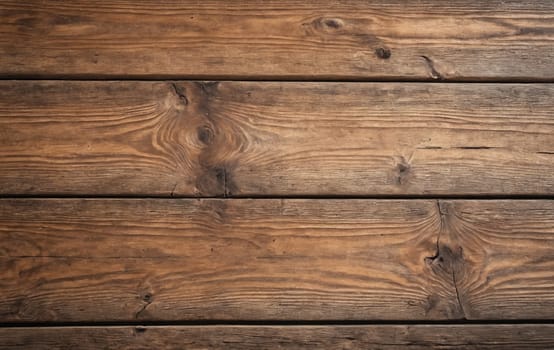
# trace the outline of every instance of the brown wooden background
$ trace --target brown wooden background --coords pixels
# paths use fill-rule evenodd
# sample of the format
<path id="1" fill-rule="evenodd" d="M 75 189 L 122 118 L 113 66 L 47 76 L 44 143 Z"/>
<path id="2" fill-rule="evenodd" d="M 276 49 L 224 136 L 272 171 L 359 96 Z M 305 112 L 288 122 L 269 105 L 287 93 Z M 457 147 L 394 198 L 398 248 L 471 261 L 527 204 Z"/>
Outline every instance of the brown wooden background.
<path id="1" fill-rule="evenodd" d="M 392 349 L 553 349 L 554 340 L 554 1 L 501 0 L 245 1 L 6 1 L 0 2 L 0 349 L 261 349 L 265 348 Z"/>

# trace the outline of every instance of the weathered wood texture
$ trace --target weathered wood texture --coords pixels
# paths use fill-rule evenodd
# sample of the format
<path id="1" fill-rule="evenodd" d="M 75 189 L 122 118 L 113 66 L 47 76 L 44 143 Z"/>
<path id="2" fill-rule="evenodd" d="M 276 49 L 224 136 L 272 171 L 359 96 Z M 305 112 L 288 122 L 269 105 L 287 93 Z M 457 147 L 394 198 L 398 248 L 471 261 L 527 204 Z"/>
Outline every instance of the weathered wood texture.
<path id="1" fill-rule="evenodd" d="M 79 0 L 75 1 L 3 0 L 0 5 L 0 75 L 21 76 L 134 77 L 261 78 L 324 79 L 471 79 L 494 80 L 513 79 L 552 80 L 554 76 L 554 2 L 527 0 L 492 0 L 488 1 L 460 0 L 446 2 L 437 0 L 311 1 L 302 0 L 250 1 L 102 1 Z"/>
<path id="2" fill-rule="evenodd" d="M 436 325 L 428 326 L 424 325 L 410 326 L 401 325 L 367 326 L 199 326 L 177 327 L 173 326 L 155 327 L 78 327 L 26 328 L 0 328 L 0 349 L 25 349 L 46 350 L 65 349 L 72 350 L 115 349 L 119 350 L 130 349 L 226 349 L 359 349 L 392 350 L 463 349 L 496 349 L 500 350 L 511 349 L 554 349 L 554 325 L 532 324 L 529 325 Z"/>
<path id="3" fill-rule="evenodd" d="M 544 84 L 302 83 L 240 82 L 110 82 L 2 81 L 0 85 L 0 194 L 53 195 L 156 195 L 161 196 L 356 195 L 552 195 L 554 190 L 554 85 Z"/>
<path id="4" fill-rule="evenodd" d="M 117 200 L 85 199 L 5 199 L 0 201 L 0 316 L 2 322 L 51 321 L 214 320 L 347 320 L 551 319 L 554 307 L 554 201 L 502 200 L 470 201 L 398 200 L 157 199 Z"/>

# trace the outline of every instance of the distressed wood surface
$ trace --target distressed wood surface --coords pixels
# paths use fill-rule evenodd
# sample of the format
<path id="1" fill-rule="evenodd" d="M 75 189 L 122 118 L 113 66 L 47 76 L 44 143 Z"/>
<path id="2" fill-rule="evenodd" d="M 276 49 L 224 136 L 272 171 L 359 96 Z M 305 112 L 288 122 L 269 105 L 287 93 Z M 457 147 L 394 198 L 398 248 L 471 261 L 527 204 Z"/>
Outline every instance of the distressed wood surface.
<path id="1" fill-rule="evenodd" d="M 415 349 L 554 349 L 554 1 L 514 0 L 371 0 L 246 0 L 242 1 L 6 0 L 0 2 L 0 338 L 0 349 Z"/>
<path id="2" fill-rule="evenodd" d="M 39 350 L 66 349 L 70 350 L 115 349 L 226 349 L 350 349 L 399 350 L 404 349 L 421 350 L 433 348 L 448 349 L 518 349 L 554 349 L 554 325 L 526 324 L 524 325 L 391 325 L 349 326 L 222 326 L 98 327 L 7 328 L 0 328 L 0 349 L 32 349 Z"/>
<path id="3" fill-rule="evenodd" d="M 178 196 L 387 195 L 554 195 L 554 84 L 439 84 L 393 83 L 166 82 L 114 82 L 2 81 L 0 88 L 0 193 L 4 195 L 132 195 Z"/>
<path id="4" fill-rule="evenodd" d="M 554 201 L 508 200 L 465 201 L 405 200 L 149 199 L 104 200 L 100 199 L 5 199 L 0 201 L 0 289 L 0 318 L 1 322 L 203 320 L 473 320 L 551 319 L 554 306 Z"/>
<path id="5" fill-rule="evenodd" d="M 461 0 L 445 2 L 436 0 L 410 1 L 397 0 L 353 1 L 307 1 L 303 0 L 269 1 L 140 1 L 13 1 L 3 0 L 0 5 L 0 75 L 16 77 L 27 76 L 72 77 L 222 78 L 336 79 L 499 80 L 552 80 L 554 76 L 554 5 L 553 1 L 513 0 L 493 0 L 489 1 Z"/>

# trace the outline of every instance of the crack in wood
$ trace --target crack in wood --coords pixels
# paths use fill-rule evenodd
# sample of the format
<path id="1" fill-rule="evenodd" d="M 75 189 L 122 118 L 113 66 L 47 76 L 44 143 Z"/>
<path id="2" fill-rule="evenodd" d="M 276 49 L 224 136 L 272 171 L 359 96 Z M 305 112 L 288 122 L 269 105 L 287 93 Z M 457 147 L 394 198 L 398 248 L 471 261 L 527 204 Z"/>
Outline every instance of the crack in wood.
<path id="1" fill-rule="evenodd" d="M 179 87 L 176 83 L 172 83 L 170 84 L 173 90 L 176 95 L 181 101 L 185 106 L 189 104 L 188 98 L 187 98 L 185 93 L 184 92 L 181 87 Z"/>
<path id="2" fill-rule="evenodd" d="M 222 169 L 223 173 L 223 195 L 225 198 L 229 196 L 229 193 L 227 185 L 227 170 L 224 166 Z"/>
<path id="3" fill-rule="evenodd" d="M 444 78 L 443 77 L 436 69 L 434 65 L 434 62 L 428 57 L 424 55 L 423 55 L 419 57 L 423 58 L 426 63 L 426 64 L 429 69 L 431 77 L 432 78 L 436 80 L 441 80 Z"/>
<path id="4" fill-rule="evenodd" d="M 147 309 L 147 307 L 151 305 L 153 301 L 152 295 L 150 293 L 146 293 L 142 298 L 142 300 L 144 303 L 144 305 L 137 311 L 135 315 L 135 319 L 139 319 L 140 315 Z"/>
<path id="5" fill-rule="evenodd" d="M 176 182 L 173 187 L 170 193 L 170 197 L 174 197 L 174 193 L 178 184 L 178 182 Z"/>
<path id="6" fill-rule="evenodd" d="M 465 310 L 463 305 L 460 291 L 458 285 L 458 279 L 456 275 L 456 265 L 458 264 L 463 265 L 463 248 L 459 246 L 459 256 L 452 251 L 449 246 L 445 245 L 441 250 L 441 241 L 442 233 L 446 228 L 446 216 L 448 213 L 443 207 L 441 200 L 436 200 L 436 205 L 440 220 L 440 225 L 436 243 L 436 252 L 434 256 L 425 258 L 425 262 L 429 265 L 433 265 L 437 261 L 440 269 L 451 275 L 457 303 L 463 318 L 465 321 L 467 319 Z M 442 250 L 446 249 L 446 251 Z"/>
<path id="7" fill-rule="evenodd" d="M 454 268 L 452 266 L 452 276 L 454 288 L 455 288 L 456 296 L 464 321 L 465 320 L 467 319 L 466 315 L 461 298 L 457 282 L 456 273 Z M 460 253 L 462 253 L 462 249 L 460 246 Z M 463 264 L 463 259 L 461 263 L 460 261 L 460 264 Z"/>

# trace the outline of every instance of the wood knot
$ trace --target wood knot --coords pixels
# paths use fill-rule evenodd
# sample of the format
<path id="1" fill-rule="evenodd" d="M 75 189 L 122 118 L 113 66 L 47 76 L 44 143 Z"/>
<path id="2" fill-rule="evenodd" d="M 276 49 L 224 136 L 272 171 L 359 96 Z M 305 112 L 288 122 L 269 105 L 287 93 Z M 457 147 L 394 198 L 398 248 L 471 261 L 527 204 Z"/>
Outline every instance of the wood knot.
<path id="1" fill-rule="evenodd" d="M 325 19 L 324 18 L 323 23 L 326 27 L 334 29 L 338 29 L 343 26 L 343 22 L 337 19 Z"/>
<path id="2" fill-rule="evenodd" d="M 140 317 L 152 303 L 153 301 L 153 296 L 150 292 L 146 292 L 140 295 L 140 297 L 143 303 L 142 305 L 139 309 L 135 314 L 135 319 L 139 319 Z"/>
<path id="3" fill-rule="evenodd" d="M 375 50 L 375 52 L 376 56 L 381 59 L 389 59 L 391 56 L 391 50 L 387 48 L 383 47 L 380 47 Z"/>
<path id="4" fill-rule="evenodd" d="M 205 125 L 200 127 L 197 130 L 197 136 L 199 141 L 205 145 L 209 145 L 213 142 L 214 136 L 214 134 L 212 130 L 209 126 Z"/>
<path id="5" fill-rule="evenodd" d="M 445 271 L 446 267 L 445 257 L 437 253 L 435 256 L 427 257 L 424 260 L 426 264 L 427 265 L 431 267 L 437 267 Z M 443 250 L 445 249 L 444 247 Z"/>
<path id="6" fill-rule="evenodd" d="M 463 258 L 463 251 L 462 247 L 458 247 L 458 249 L 452 249 L 446 245 L 442 244 L 438 246 L 438 250 L 435 256 L 424 258 L 425 263 L 433 269 L 437 269 L 445 272 L 449 274 L 453 272 L 456 266 L 462 262 Z"/>
<path id="7" fill-rule="evenodd" d="M 143 293 L 142 299 L 144 302 L 149 303 L 151 302 L 153 297 L 151 293 L 145 293 L 144 295 Z"/>
<path id="8" fill-rule="evenodd" d="M 407 160 L 403 157 L 400 157 L 399 161 L 397 163 L 395 168 L 396 178 L 396 184 L 398 185 L 402 185 L 406 183 L 411 172 L 411 166 Z"/>
<path id="9" fill-rule="evenodd" d="M 402 164 L 398 164 L 397 167 L 400 174 L 404 174 L 408 172 L 410 167 L 408 166 L 410 165 L 406 164 L 400 163 Z"/>
<path id="10" fill-rule="evenodd" d="M 307 26 L 312 28 L 316 30 L 317 31 L 322 31 L 326 32 L 335 31 L 343 27 L 344 25 L 343 21 L 337 18 L 318 18 L 309 23 L 304 23 L 303 26 Z"/>

